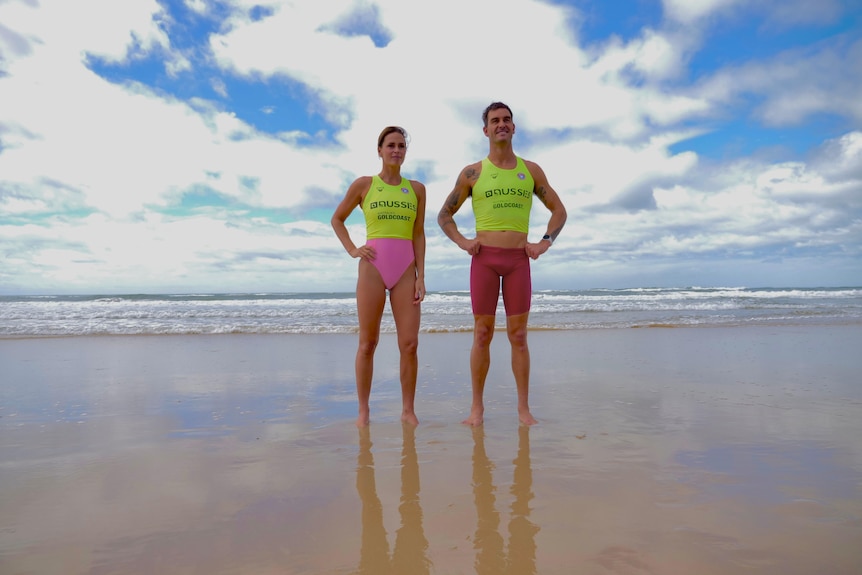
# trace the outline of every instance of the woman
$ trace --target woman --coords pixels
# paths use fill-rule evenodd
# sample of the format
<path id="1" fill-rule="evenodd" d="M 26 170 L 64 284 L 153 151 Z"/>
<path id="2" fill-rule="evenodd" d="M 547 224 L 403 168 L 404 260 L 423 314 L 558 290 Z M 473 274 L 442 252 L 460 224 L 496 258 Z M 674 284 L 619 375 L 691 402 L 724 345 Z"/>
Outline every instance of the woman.
<path id="1" fill-rule="evenodd" d="M 359 260 L 356 298 L 359 322 L 359 342 L 355 363 L 359 411 L 356 425 L 361 428 L 367 426 L 370 420 L 369 403 L 373 370 L 373 359 L 379 336 L 387 289 L 395 323 L 400 354 L 400 376 L 402 391 L 402 422 L 418 425 L 414 404 L 418 364 L 417 350 L 420 319 L 420 305 L 425 295 L 424 270 L 425 248 L 424 222 L 426 191 L 422 183 L 402 177 L 401 172 L 407 149 L 407 134 L 403 128 L 389 125 L 379 134 L 378 152 L 382 165 L 379 175 L 358 177 L 349 187 L 344 198 L 334 212 L 331 222 L 334 231 L 348 253 Z M 366 243 L 358 248 L 351 239 L 345 221 L 358 205 L 364 211 L 366 225 Z"/>

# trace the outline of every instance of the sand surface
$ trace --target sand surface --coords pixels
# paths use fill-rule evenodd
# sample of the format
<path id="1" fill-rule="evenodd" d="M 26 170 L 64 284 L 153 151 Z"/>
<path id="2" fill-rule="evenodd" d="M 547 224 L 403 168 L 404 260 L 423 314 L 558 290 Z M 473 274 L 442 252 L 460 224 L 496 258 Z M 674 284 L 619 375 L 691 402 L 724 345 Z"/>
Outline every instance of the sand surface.
<path id="1" fill-rule="evenodd" d="M 422 423 L 415 430 L 401 426 L 395 338 L 384 336 L 377 353 L 371 427 L 361 432 L 355 428 L 354 335 L 179 336 L 0 340 L 0 572 L 4 574 L 424 574 L 800 574 L 859 575 L 862 567 L 862 330 L 858 327 L 777 327 L 602 330 L 532 332 L 532 407 L 539 426 L 519 427 L 505 333 L 497 334 L 486 395 L 486 424 L 476 431 L 460 424 L 469 408 L 469 334 L 422 335 L 417 412 Z"/>

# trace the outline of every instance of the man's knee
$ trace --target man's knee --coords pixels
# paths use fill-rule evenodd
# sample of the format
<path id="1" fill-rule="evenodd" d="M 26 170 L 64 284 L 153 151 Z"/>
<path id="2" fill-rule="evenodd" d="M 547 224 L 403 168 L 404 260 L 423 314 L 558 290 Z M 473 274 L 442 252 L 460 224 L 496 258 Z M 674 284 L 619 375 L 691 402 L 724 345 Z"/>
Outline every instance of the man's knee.
<path id="1" fill-rule="evenodd" d="M 528 331 L 526 317 L 514 316 L 507 318 L 507 335 L 511 345 L 514 348 L 522 349 L 527 347 L 527 339 Z"/>
<path id="2" fill-rule="evenodd" d="M 474 326 L 474 344 L 480 347 L 488 347 L 493 337 L 494 331 L 494 316 L 483 316 L 476 318 Z"/>

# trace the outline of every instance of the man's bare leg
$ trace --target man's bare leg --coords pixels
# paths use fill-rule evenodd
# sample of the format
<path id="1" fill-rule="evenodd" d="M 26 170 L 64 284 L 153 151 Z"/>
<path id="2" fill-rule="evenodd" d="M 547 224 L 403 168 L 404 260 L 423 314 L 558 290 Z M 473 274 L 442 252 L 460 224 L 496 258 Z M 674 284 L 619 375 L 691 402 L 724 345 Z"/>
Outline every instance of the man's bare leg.
<path id="1" fill-rule="evenodd" d="M 507 317 L 507 333 L 511 347 L 511 357 L 512 369 L 516 384 L 518 401 L 518 412 L 520 422 L 525 425 L 533 425 L 539 422 L 530 413 L 529 402 L 530 355 L 527 340 L 527 326 L 529 313 Z"/>
<path id="2" fill-rule="evenodd" d="M 470 416 L 461 423 L 473 426 L 478 426 L 483 424 L 484 411 L 483 394 L 485 382 L 490 365 L 490 344 L 494 334 L 495 316 L 491 315 L 474 315 L 474 335 L 470 358 L 472 399 Z"/>

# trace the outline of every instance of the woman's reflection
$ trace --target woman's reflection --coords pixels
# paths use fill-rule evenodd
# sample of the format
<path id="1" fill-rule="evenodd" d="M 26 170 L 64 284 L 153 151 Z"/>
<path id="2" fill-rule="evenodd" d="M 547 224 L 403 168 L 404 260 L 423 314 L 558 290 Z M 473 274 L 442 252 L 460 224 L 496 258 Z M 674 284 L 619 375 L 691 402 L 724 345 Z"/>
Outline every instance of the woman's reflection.
<path id="1" fill-rule="evenodd" d="M 402 425 L 403 436 L 401 464 L 401 498 L 399 509 L 401 524 L 396 533 L 394 549 L 390 558 L 389 545 L 383 521 L 383 510 L 376 488 L 372 444 L 369 427 L 360 429 L 360 446 L 357 462 L 357 479 L 356 483 L 362 506 L 362 529 L 360 559 L 358 574 L 427 574 L 430 570 L 430 562 L 427 557 L 428 543 L 424 533 L 419 495 L 420 489 L 418 460 L 415 447 L 415 428 L 410 425 Z"/>
<path id="2" fill-rule="evenodd" d="M 508 528 L 509 535 L 508 548 L 505 552 L 503 538 L 499 530 L 500 516 L 496 508 L 496 488 L 493 483 L 493 464 L 487 456 L 484 444 L 484 428 L 480 426 L 473 429 L 474 448 L 473 453 L 473 486 L 474 500 L 477 512 L 477 525 L 474 537 L 474 547 L 476 551 L 475 568 L 478 575 L 498 575 L 508 573 L 515 575 L 536 574 L 536 553 L 535 536 L 539 528 L 529 520 L 530 502 L 533 498 L 529 435 L 530 427 L 519 426 L 519 447 L 514 463 L 513 482 L 510 491 L 513 497 Z"/>

